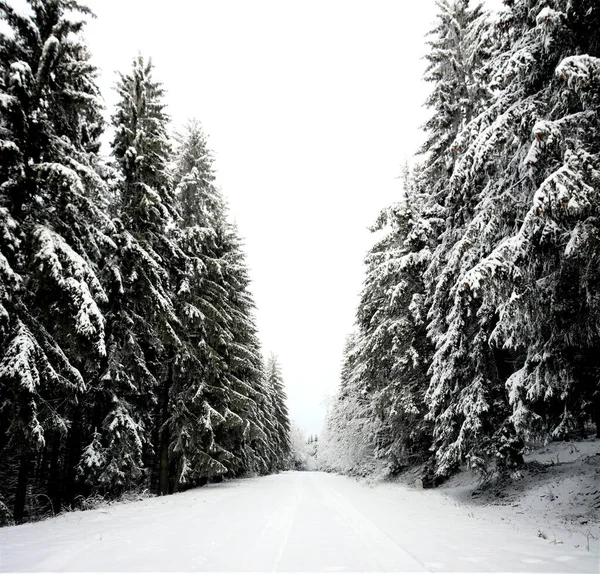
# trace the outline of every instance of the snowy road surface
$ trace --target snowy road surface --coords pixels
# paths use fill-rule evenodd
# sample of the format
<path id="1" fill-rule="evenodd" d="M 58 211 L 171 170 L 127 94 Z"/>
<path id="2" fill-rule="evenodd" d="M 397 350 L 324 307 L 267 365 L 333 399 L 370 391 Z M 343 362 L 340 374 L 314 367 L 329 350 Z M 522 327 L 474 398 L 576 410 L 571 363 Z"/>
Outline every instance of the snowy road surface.
<path id="1" fill-rule="evenodd" d="M 368 486 L 348 478 L 320 473 L 289 472 L 273 476 L 216 484 L 168 497 L 156 498 L 84 512 L 69 513 L 43 522 L 0 529 L 0 571 L 190 571 L 486 571 L 599 572 L 598 542 L 589 551 L 550 543 L 529 533 L 518 532 L 512 527 L 479 519 L 467 509 L 452 505 L 434 492 L 410 489 L 395 485 Z"/>

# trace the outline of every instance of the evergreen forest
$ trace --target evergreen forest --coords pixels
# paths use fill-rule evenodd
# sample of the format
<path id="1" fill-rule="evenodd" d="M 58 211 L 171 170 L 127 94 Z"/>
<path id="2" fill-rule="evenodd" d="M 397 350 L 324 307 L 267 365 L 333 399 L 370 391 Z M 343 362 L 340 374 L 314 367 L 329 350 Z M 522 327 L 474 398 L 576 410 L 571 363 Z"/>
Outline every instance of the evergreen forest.
<path id="1" fill-rule="evenodd" d="M 153 62 L 139 55 L 117 80 L 118 103 L 107 119 L 97 84 L 98 75 L 81 32 L 92 13 L 76 0 L 28 0 L 29 14 L 16 11 L 9 2 L 0 1 L 0 17 L 9 29 L 0 35 L 0 514 L 3 523 L 19 522 L 71 508 L 82 508 L 90 497 L 114 498 L 136 492 L 167 494 L 228 477 L 275 472 L 290 466 L 290 427 L 280 366 L 276 357 L 263 358 L 255 324 L 254 306 L 241 238 L 229 218 L 226 202 L 215 182 L 213 157 L 200 123 L 192 119 L 173 136 L 162 85 L 153 78 Z M 109 156 L 102 154 L 100 140 L 105 131 L 112 136 Z"/>
<path id="2" fill-rule="evenodd" d="M 382 464 L 391 474 L 421 464 L 423 484 L 433 486 L 465 466 L 483 473 L 513 473 L 523 464 L 523 454 L 533 445 L 579 437 L 600 430 L 600 9 L 597 0 L 505 0 L 503 11 L 487 11 L 481 3 L 467 0 L 437 0 L 437 19 L 427 38 L 426 75 L 431 92 L 425 103 L 430 112 L 419 153 L 404 171 L 402 199 L 382 211 L 373 228 L 377 240 L 365 259 L 366 275 L 356 315 L 356 329 L 347 339 L 339 392 L 332 402 L 320 446 L 320 462 L 326 469 L 361 475 Z"/>
<path id="3" fill-rule="evenodd" d="M 404 168 L 397 202 L 382 210 L 375 223 L 353 330 L 346 339 L 338 393 L 331 399 L 322 433 L 305 439 L 289 417 L 282 367 L 276 355 L 263 355 L 243 242 L 218 184 L 214 157 L 199 119 L 175 127 L 166 105 L 166 87 L 156 80 L 152 60 L 140 54 L 117 76 L 115 109 L 105 109 L 84 31 L 92 13 L 80 0 L 26 0 L 28 12 L 17 11 L 9 0 L 0 0 L 0 107 L 0 525 L 18 523 L 127 496 L 166 495 L 225 479 L 309 468 L 358 476 L 383 470 L 387 477 L 417 467 L 422 486 L 436 486 L 466 467 L 486 476 L 516 476 L 534 445 L 600 435 L 600 5 L 597 0 L 504 0 L 500 11 L 474 0 L 435 0 L 437 16 L 427 39 L 425 80 L 429 88 L 421 146 Z"/>

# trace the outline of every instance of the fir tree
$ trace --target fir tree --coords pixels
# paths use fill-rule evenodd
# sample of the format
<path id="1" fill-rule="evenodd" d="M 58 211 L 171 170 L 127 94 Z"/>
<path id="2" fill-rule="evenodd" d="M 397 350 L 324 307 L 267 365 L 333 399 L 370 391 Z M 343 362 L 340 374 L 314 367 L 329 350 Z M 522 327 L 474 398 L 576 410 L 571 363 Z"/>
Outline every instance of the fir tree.
<path id="1" fill-rule="evenodd" d="M 0 36 L 0 91 L 2 155 L 0 204 L 2 227 L 2 319 L 0 347 L 0 367 L 2 418 L 0 445 L 2 468 L 12 468 L 18 459 L 19 470 L 16 489 L 7 496 L 13 501 L 15 519 L 20 520 L 26 511 L 26 485 L 36 464 L 39 488 L 48 493 L 55 511 L 60 508 L 63 496 L 72 500 L 75 475 L 74 468 L 81 446 L 81 421 L 83 414 L 78 402 L 88 389 L 89 375 L 96 371 L 105 354 L 105 320 L 102 309 L 107 297 L 97 272 L 104 254 L 111 246 L 111 224 L 102 212 L 107 189 L 98 174 L 98 139 L 102 125 L 95 71 L 80 33 L 90 12 L 76 1 L 52 0 L 44 3 L 28 1 L 28 14 L 17 13 L 7 2 L 0 2 L 0 15 L 14 32 Z"/>
<path id="2" fill-rule="evenodd" d="M 582 52 L 594 43 L 593 35 L 579 35 L 580 23 L 588 17 L 597 18 L 598 9 L 585 5 L 565 5 L 557 1 L 551 5 L 531 4 L 526 16 L 523 5 L 516 4 L 509 13 L 512 27 L 520 26 L 525 34 L 511 46 L 509 62 L 511 66 L 517 55 L 528 54 L 530 61 L 537 64 L 534 73 L 522 78 L 512 78 L 509 74 L 502 92 L 519 95 L 511 109 L 527 119 L 531 135 L 520 130 L 514 136 L 518 161 L 504 170 L 503 177 L 519 178 L 512 191 L 520 199 L 515 206 L 517 213 L 506 222 L 506 215 L 492 206 L 485 209 L 486 215 L 498 228 L 503 223 L 508 229 L 489 255 L 481 260 L 465 278 L 470 290 L 477 292 L 488 285 L 484 298 L 497 306 L 499 319 L 492 336 L 493 343 L 510 351 L 517 358 L 514 371 L 507 382 L 513 422 L 526 440 L 566 437 L 569 432 L 581 430 L 589 418 L 598 416 L 598 364 L 594 350 L 598 343 L 596 324 L 598 302 L 590 282 L 595 282 L 598 252 L 593 237 L 597 235 L 598 177 L 599 170 L 597 138 L 599 101 L 597 96 L 600 77 L 599 59 Z M 506 130 L 511 127 L 497 123 L 492 128 Z"/>
<path id="3" fill-rule="evenodd" d="M 451 178 L 446 204 L 464 215 L 452 221 L 439 250 L 448 253 L 437 258 L 446 264 L 429 270 L 429 277 L 437 282 L 433 299 L 430 333 L 436 344 L 429 394 L 430 415 L 434 421 L 439 474 L 448 473 L 463 460 L 476 467 L 510 467 L 522 460 L 523 440 L 539 439 L 551 432 L 557 437 L 577 424 L 575 411 L 588 418 L 594 385 L 582 381 L 593 381 L 596 367 L 585 360 L 594 345 L 591 326 L 580 314 L 579 300 L 584 287 L 575 264 L 566 251 L 570 234 L 593 214 L 594 199 L 587 190 L 594 189 L 593 145 L 582 133 L 598 133 L 595 121 L 590 124 L 571 90 L 560 92 L 555 70 L 568 81 L 571 74 L 568 57 L 590 38 L 575 38 L 568 24 L 581 18 L 583 6 L 515 1 L 499 21 L 503 34 L 494 63 L 496 73 L 489 86 L 496 92 L 488 108 L 470 121 L 455 140 L 461 152 Z M 584 315 L 594 314 L 594 299 L 587 299 Z"/>
<path id="4" fill-rule="evenodd" d="M 226 342 L 231 339 L 229 324 L 231 320 L 224 279 L 218 235 L 218 229 L 225 216 L 225 203 L 214 183 L 213 159 L 199 122 L 191 120 L 180 135 L 174 170 L 178 211 L 182 215 L 177 237 L 180 247 L 186 258 L 185 266 L 178 279 L 176 309 L 186 331 L 187 351 L 182 357 L 175 382 L 173 408 L 168 422 L 171 435 L 169 454 L 174 471 L 174 491 L 185 485 L 197 484 L 231 471 L 235 455 L 216 440 L 216 431 L 222 426 L 231 433 L 243 428 L 243 420 L 229 409 L 229 384 L 226 378 L 228 363 Z"/>
<path id="5" fill-rule="evenodd" d="M 273 465 L 275 469 L 282 470 L 288 468 L 291 454 L 290 431 L 290 425 L 283 379 L 280 366 L 276 355 L 271 355 L 268 360 L 265 369 L 266 382 L 270 396 L 271 402 L 270 417 L 272 422 L 275 457 Z"/>
<path id="6" fill-rule="evenodd" d="M 224 475 L 232 476 L 245 471 L 267 472 L 279 467 L 280 431 L 276 413 L 283 419 L 283 406 L 276 411 L 271 383 L 265 375 L 252 315 L 253 303 L 247 288 L 248 280 L 239 240 L 233 226 L 228 223 L 225 203 L 215 184 L 212 156 L 199 123 L 191 120 L 180 139 L 175 170 L 179 211 L 182 215 L 179 234 L 180 247 L 187 257 L 185 269 L 179 279 L 177 311 L 186 329 L 189 351 L 181 365 L 174 390 L 177 397 L 169 421 L 172 440 L 170 450 L 173 465 L 176 469 L 176 483 L 193 484 Z"/>
<path id="7" fill-rule="evenodd" d="M 128 74 L 121 74 L 117 88 L 119 99 L 112 121 L 114 165 L 107 165 L 98 155 L 103 124 L 95 71 L 80 34 L 90 10 L 73 0 L 30 1 L 24 14 L 0 0 L 0 16 L 12 31 L 0 35 L 0 429 L 0 522 L 10 522 L 9 507 L 17 521 L 74 502 L 77 494 L 117 495 L 143 484 L 163 494 L 225 475 L 234 476 L 247 471 L 266 473 L 286 466 L 289 452 L 289 425 L 279 370 L 265 372 L 253 317 L 254 308 L 241 242 L 214 181 L 212 157 L 198 123 L 191 123 L 174 161 L 161 85 L 153 79 L 153 65 L 139 55 Z"/>
<path id="8" fill-rule="evenodd" d="M 454 144 L 457 136 L 468 122 L 483 109 L 490 96 L 485 80 L 488 73 L 487 64 L 494 45 L 488 17 L 480 4 L 474 4 L 468 0 L 436 0 L 438 12 L 435 26 L 428 34 L 431 38 L 428 42 L 429 50 L 426 56 L 428 63 L 424 79 L 433 84 L 433 89 L 425 104 L 434 112 L 423 127 L 426 133 L 426 139 L 419 152 L 426 155 L 423 170 L 430 186 L 429 194 L 443 203 L 444 186 L 453 170 L 459 150 Z"/>
<path id="9" fill-rule="evenodd" d="M 362 376 L 372 398 L 374 411 L 383 425 L 378 437 L 379 455 L 385 457 L 394 470 L 427 458 L 431 440 L 431 426 L 425 419 L 426 412 L 425 395 L 429 380 L 427 374 L 431 361 L 432 349 L 426 333 L 427 303 L 423 275 L 431 261 L 431 251 L 442 223 L 439 214 L 439 207 L 434 203 L 427 207 L 427 198 L 419 195 L 416 185 L 407 174 L 405 180 L 405 199 L 381 213 L 374 229 L 386 233 L 370 251 L 367 257 L 367 274 L 357 314 L 362 343 L 360 353 L 363 369 Z"/>
<path id="10" fill-rule="evenodd" d="M 327 413 L 320 451 L 319 466 L 326 470 L 361 475 L 372 469 L 377 453 L 377 444 L 381 426 L 380 420 L 376 414 L 370 390 L 363 375 L 365 369 L 364 356 L 360 355 L 361 343 L 359 334 L 352 334 L 347 338 L 344 353 L 339 392 L 333 397 Z M 309 449 L 308 456 L 314 456 L 313 449 Z M 309 443 L 313 442 L 310 436 Z"/>
<path id="11" fill-rule="evenodd" d="M 268 430 L 265 426 L 265 416 L 269 409 L 269 390 L 264 375 L 263 362 L 253 314 L 255 305 L 249 289 L 250 282 L 240 239 L 236 227 L 223 219 L 217 229 L 224 283 L 229 309 L 229 329 L 230 337 L 226 342 L 226 355 L 228 359 L 228 369 L 226 375 L 228 386 L 228 407 L 230 411 L 241 418 L 243 422 L 243 430 L 221 437 L 222 443 L 227 444 L 230 450 L 239 453 L 234 472 L 239 472 L 243 469 L 265 474 L 272 470 L 270 462 L 274 457 L 273 447 L 269 440 Z"/>
<path id="12" fill-rule="evenodd" d="M 162 86 L 152 78 L 152 62 L 138 55 L 129 74 L 121 74 L 117 89 L 120 98 L 112 120 L 115 132 L 112 148 L 121 178 L 118 184 L 120 193 L 118 229 L 114 239 L 118 249 L 107 264 L 106 273 L 110 297 L 108 319 L 108 356 L 98 389 L 97 403 L 103 406 L 102 427 L 104 434 L 106 468 L 100 480 L 113 493 L 136 484 L 144 474 L 144 467 L 152 467 L 152 486 L 164 494 L 168 489 L 168 433 L 164 424 L 168 416 L 169 391 L 181 347 L 181 324 L 174 309 L 172 284 L 184 257 L 170 233 L 178 217 L 168 167 L 170 145 L 167 135 L 168 117 L 164 109 Z"/>

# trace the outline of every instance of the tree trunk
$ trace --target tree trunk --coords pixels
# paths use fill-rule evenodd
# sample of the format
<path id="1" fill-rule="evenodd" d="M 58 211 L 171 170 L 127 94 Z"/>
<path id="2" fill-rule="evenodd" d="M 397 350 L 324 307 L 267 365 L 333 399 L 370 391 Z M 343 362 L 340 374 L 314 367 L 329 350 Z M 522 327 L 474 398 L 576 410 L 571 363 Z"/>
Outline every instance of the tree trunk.
<path id="1" fill-rule="evenodd" d="M 159 494 L 164 495 L 168 494 L 168 455 L 169 435 L 168 430 L 165 426 L 161 433 L 160 446 L 160 456 L 159 487 Z"/>
<path id="2" fill-rule="evenodd" d="M 82 418 L 81 405 L 75 405 L 73 414 L 71 427 L 68 434 L 66 447 L 65 458 L 63 488 L 63 494 L 62 499 L 68 504 L 74 500 L 76 494 L 75 489 L 76 471 L 76 467 L 81 455 L 81 426 Z M 56 508 L 57 513 L 61 508 Z"/>
<path id="3" fill-rule="evenodd" d="M 179 492 L 180 486 L 180 468 L 182 460 L 180 456 L 177 461 L 177 464 L 173 465 L 175 466 L 175 474 L 173 478 L 173 488 L 172 492 L 175 493 Z"/>
<path id="4" fill-rule="evenodd" d="M 23 520 L 25 513 L 25 507 L 27 492 L 27 483 L 29 472 L 29 458 L 27 454 L 22 454 L 21 456 L 16 490 L 14 504 L 14 508 L 13 512 L 14 518 L 17 523 Z"/>
<path id="5" fill-rule="evenodd" d="M 48 493 L 52 503 L 53 509 L 55 513 L 59 511 L 61 507 L 61 491 L 60 468 L 59 462 L 60 440 L 60 434 L 55 431 L 53 435 L 50 457 L 50 465 L 48 475 Z"/>
<path id="6" fill-rule="evenodd" d="M 171 384 L 172 370 L 171 364 L 168 364 L 166 379 L 163 385 L 161 401 L 162 402 L 160 427 L 162 427 L 160 434 L 160 449 L 159 472 L 159 495 L 165 495 L 169 493 L 169 464 L 168 453 L 170 438 L 170 433 L 166 422 L 169 415 L 169 392 Z"/>

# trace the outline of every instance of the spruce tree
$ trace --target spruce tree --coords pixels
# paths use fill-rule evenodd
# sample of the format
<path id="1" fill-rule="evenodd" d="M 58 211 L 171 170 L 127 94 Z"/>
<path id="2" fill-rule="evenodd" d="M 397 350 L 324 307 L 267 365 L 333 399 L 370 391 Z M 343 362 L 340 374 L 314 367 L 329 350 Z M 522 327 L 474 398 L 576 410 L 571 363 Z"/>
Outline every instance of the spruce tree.
<path id="1" fill-rule="evenodd" d="M 580 22 L 590 6 L 522 1 L 512 3 L 498 22 L 502 32 L 493 61 L 496 72 L 489 85 L 495 94 L 488 107 L 470 121 L 454 141 L 460 153 L 451 177 L 445 207 L 463 215 L 450 221 L 438 258 L 438 266 L 428 271 L 431 280 L 436 282 L 429 331 L 436 344 L 429 394 L 430 416 L 434 421 L 439 474 L 445 474 L 465 461 L 478 468 L 506 468 L 522 461 L 523 441 L 561 435 L 589 418 L 597 366 L 589 360 L 596 336 L 587 317 L 595 314 L 593 297 L 580 307 L 585 283 L 592 275 L 581 271 L 566 246 L 594 213 L 594 150 L 593 136 L 599 126 L 587 113 L 581 88 L 594 79 L 589 55 L 572 57 L 590 43 L 589 37 L 576 38 L 571 22 Z M 584 61 L 586 80 L 580 82 L 576 71 Z M 561 89 L 560 76 L 567 84 Z"/>
<path id="2" fill-rule="evenodd" d="M 273 431 L 273 437 L 275 456 L 273 467 L 278 470 L 284 470 L 288 468 L 290 464 L 291 449 L 290 434 L 290 423 L 286 401 L 287 399 L 284 387 L 284 383 L 279 363 L 276 355 L 272 354 L 269 358 L 266 364 L 265 369 L 266 382 L 270 396 L 271 405 L 270 412 L 268 413 Z"/>
<path id="3" fill-rule="evenodd" d="M 107 297 L 97 271 L 110 244 L 111 223 L 103 213 L 107 189 L 98 173 L 98 138 L 102 129 L 101 109 L 96 84 L 96 72 L 80 34 L 90 10 L 71 0 L 51 0 L 43 3 L 30 0 L 28 14 L 17 13 L 7 2 L 0 2 L 0 15 L 13 31 L 0 37 L 0 129 L 2 161 L 0 194 L 2 267 L 3 274 L 0 352 L 1 397 L 0 456 L 2 472 L 19 472 L 16 487 L 5 496 L 13 504 L 15 519 L 22 519 L 27 509 L 27 485 L 35 468 L 36 490 L 47 493 L 56 512 L 64 499 L 72 500 L 76 465 L 81 447 L 81 425 L 84 412 L 79 403 L 106 352 L 103 307 Z"/>
<path id="4" fill-rule="evenodd" d="M 582 22 L 598 20 L 598 8 L 582 3 L 574 4 L 516 3 L 509 13 L 511 27 L 521 34 L 510 47 L 501 94 L 514 100 L 513 106 L 490 127 L 491 136 L 512 142 L 515 161 L 507 166 L 497 166 L 496 186 L 507 186 L 514 212 L 508 213 L 491 204 L 480 210 L 496 228 L 505 230 L 491 253 L 481 260 L 465 278 L 465 287 L 498 308 L 498 321 L 491 338 L 496 347 L 511 350 L 515 367 L 506 384 L 512 411 L 511 419 L 525 440 L 545 440 L 549 437 L 562 438 L 575 431 L 581 432 L 588 420 L 598 416 L 598 384 L 599 366 L 594 349 L 599 345 L 596 324 L 598 302 L 592 286 L 598 279 L 596 272 L 598 252 L 594 238 L 597 234 L 599 166 L 597 145 L 600 73 L 598 57 L 583 52 L 597 46 L 596 32 L 583 32 Z M 528 66 L 517 76 L 514 71 L 516 64 L 526 54 Z M 507 121 L 509 113 L 520 118 L 517 127 Z"/>
<path id="5" fill-rule="evenodd" d="M 371 390 L 363 375 L 365 368 L 365 356 L 359 352 L 363 346 L 359 333 L 353 333 L 347 339 L 345 344 L 339 391 L 334 395 L 328 408 L 319 456 L 319 467 L 325 470 L 357 475 L 362 475 L 372 470 L 377 454 L 378 439 L 381 433 L 381 422 L 375 410 Z M 314 450 L 309 447 L 309 455 L 314 457 Z M 312 435 L 309 439 L 309 444 L 313 443 Z"/>
<path id="6" fill-rule="evenodd" d="M 425 57 L 428 63 L 424 79 L 432 84 L 434 88 L 424 104 L 434 112 L 423 128 L 427 136 L 419 152 L 424 155 L 423 175 L 430 186 L 429 195 L 443 203 L 445 192 L 444 188 L 453 170 L 460 148 L 456 147 L 455 140 L 465 125 L 484 108 L 490 96 L 486 83 L 490 55 L 495 48 L 489 20 L 480 3 L 474 3 L 468 0 L 436 0 L 437 16 L 435 25 L 428 35 L 429 50 Z"/>
<path id="7" fill-rule="evenodd" d="M 480 89 L 468 91 L 467 105 L 457 107 L 452 129 L 448 130 L 445 148 L 431 151 L 436 155 L 447 158 L 448 172 L 441 181 L 431 181 L 427 174 L 420 181 L 422 189 L 431 188 L 434 197 L 440 201 L 446 222 L 425 277 L 427 286 L 429 313 L 428 333 L 435 349 L 430 370 L 430 384 L 425 399 L 429 407 L 428 417 L 433 423 L 434 447 L 437 459 L 437 475 L 446 476 L 464 462 L 484 470 L 494 449 L 490 444 L 490 436 L 497 432 L 497 437 L 514 436 L 514 430 L 507 421 L 508 413 L 503 386 L 502 373 L 498 373 L 498 362 L 503 360 L 488 344 L 488 338 L 494 325 L 494 312 L 489 306 L 480 308 L 461 298 L 461 271 L 473 264 L 489 244 L 490 236 L 495 230 L 476 236 L 478 220 L 475 214 L 481 188 L 490 180 L 484 169 L 470 171 L 473 187 L 463 187 L 458 184 L 458 178 L 476 136 L 488 127 L 498 105 L 491 92 L 489 70 L 494 68 L 496 56 L 500 48 L 500 41 L 486 14 L 480 14 L 479 8 L 469 9 L 467 3 L 457 3 L 452 6 L 462 15 L 463 41 L 454 45 L 455 55 L 460 56 L 464 66 L 458 75 Z M 434 117 L 448 113 L 438 105 L 434 107 Z M 454 92 L 455 101 L 460 100 L 460 94 Z M 476 239 L 484 237 L 486 242 L 477 243 Z M 518 443 L 514 458 L 519 459 Z M 472 233 L 464 232 L 471 226 Z"/>
<path id="8" fill-rule="evenodd" d="M 225 432 L 241 432 L 243 420 L 228 408 L 230 387 L 226 377 L 228 366 L 227 343 L 232 337 L 229 329 L 231 320 L 218 236 L 218 230 L 225 216 L 225 204 L 220 192 L 216 187 L 212 156 L 199 121 L 190 120 L 179 138 L 174 169 L 177 204 L 181 218 L 178 230 L 178 243 L 186 258 L 185 265 L 178 279 L 177 288 L 176 309 L 186 332 L 187 352 L 182 357 L 175 380 L 174 399 L 168 423 L 171 436 L 169 455 L 174 474 L 174 491 L 189 485 L 199 484 L 232 471 L 235 454 L 217 441 L 216 432 L 223 425 Z"/>
<path id="9" fill-rule="evenodd" d="M 190 121 L 180 139 L 175 170 L 178 209 L 181 215 L 178 239 L 180 247 L 186 258 L 186 264 L 178 282 L 176 309 L 185 328 L 188 351 L 181 365 L 175 387 L 177 397 L 168 422 L 172 438 L 170 450 L 171 464 L 175 470 L 177 485 L 196 484 L 225 475 L 232 476 L 248 471 L 266 473 L 278 467 L 279 430 L 271 384 L 265 374 L 252 314 L 253 304 L 248 288 L 249 282 L 239 239 L 234 227 L 228 222 L 226 205 L 215 183 L 212 155 L 199 122 Z"/>
<path id="10" fill-rule="evenodd" d="M 383 425 L 378 440 L 380 455 L 388 460 L 391 468 L 396 469 L 429 458 L 429 448 L 431 444 L 431 425 L 425 419 L 426 410 L 425 395 L 429 381 L 427 374 L 431 361 L 432 349 L 426 333 L 427 309 L 426 293 L 423 275 L 431 261 L 431 251 L 442 223 L 439 214 L 439 207 L 434 203 L 427 207 L 428 198 L 420 196 L 416 186 L 407 173 L 405 180 L 405 199 L 381 213 L 374 229 L 385 233 L 370 251 L 366 259 L 367 273 L 357 314 L 362 343 L 360 355 L 363 366 L 362 374 L 370 394 L 374 410 Z"/>
<path id="11" fill-rule="evenodd" d="M 247 471 L 266 473 L 286 466 L 289 449 L 289 425 L 279 370 L 265 371 L 253 316 L 254 308 L 241 241 L 214 182 L 212 158 L 199 125 L 192 123 L 174 159 L 161 85 L 153 79 L 153 65 L 139 55 L 128 74 L 120 74 L 112 147 L 114 164 L 107 164 L 98 156 L 103 123 L 95 70 L 80 33 L 90 12 L 75 0 L 30 0 L 23 14 L 0 0 L 0 16 L 12 31 L 0 35 L 0 478 L 0 523 L 50 512 L 94 492 L 113 497 L 143 484 L 161 495 L 225 475 L 234 477 Z"/>
<path id="12" fill-rule="evenodd" d="M 151 487 L 164 495 L 168 489 L 168 434 L 164 425 L 168 415 L 169 392 L 182 344 L 181 325 L 174 308 L 172 287 L 174 278 L 184 259 L 171 233 L 178 218 L 168 167 L 170 144 L 167 133 L 168 119 L 163 101 L 163 88 L 153 77 L 153 63 L 139 55 L 134 60 L 130 74 L 121 74 L 117 87 L 119 98 L 112 121 L 115 132 L 112 148 L 120 176 L 117 230 L 115 237 L 116 250 L 106 269 L 109 298 L 107 337 L 108 356 L 98 389 L 97 403 L 101 406 L 105 467 L 99 481 L 112 493 L 136 485 L 146 475 L 145 466 L 151 469 Z"/>
<path id="13" fill-rule="evenodd" d="M 269 412 L 269 389 L 265 379 L 263 361 L 254 318 L 255 305 L 249 289 L 250 281 L 241 241 L 236 228 L 224 218 L 217 227 L 217 237 L 219 241 L 222 275 L 227 296 L 230 338 L 225 343 L 226 355 L 228 359 L 228 368 L 226 374 L 229 392 L 227 398 L 229 411 L 240 417 L 243 422 L 243 428 L 238 427 L 236 432 L 221 434 L 221 443 L 227 445 L 229 450 L 235 452 L 237 460 L 232 470 L 237 473 L 246 470 L 264 474 L 272 470 L 270 461 L 274 458 L 273 446 L 270 442 L 264 414 Z"/>

